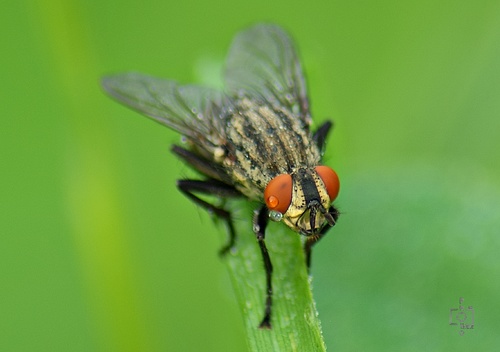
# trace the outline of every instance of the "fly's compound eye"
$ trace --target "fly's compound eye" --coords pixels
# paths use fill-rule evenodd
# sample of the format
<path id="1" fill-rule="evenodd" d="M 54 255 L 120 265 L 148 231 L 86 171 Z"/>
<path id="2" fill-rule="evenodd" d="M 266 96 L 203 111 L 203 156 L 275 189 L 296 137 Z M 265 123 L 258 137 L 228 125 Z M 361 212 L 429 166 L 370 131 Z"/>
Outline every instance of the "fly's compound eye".
<path id="1" fill-rule="evenodd" d="M 340 185 L 338 176 L 335 171 L 327 166 L 317 166 L 315 169 L 318 174 L 323 182 L 330 198 L 331 203 L 337 196 L 339 192 Z"/>
<path id="2" fill-rule="evenodd" d="M 267 206 L 269 210 L 277 212 L 284 214 L 287 210 L 291 202 L 292 198 L 292 179 L 291 175 L 287 174 L 281 174 L 270 181 L 266 187 L 264 191 L 264 199 Z"/>

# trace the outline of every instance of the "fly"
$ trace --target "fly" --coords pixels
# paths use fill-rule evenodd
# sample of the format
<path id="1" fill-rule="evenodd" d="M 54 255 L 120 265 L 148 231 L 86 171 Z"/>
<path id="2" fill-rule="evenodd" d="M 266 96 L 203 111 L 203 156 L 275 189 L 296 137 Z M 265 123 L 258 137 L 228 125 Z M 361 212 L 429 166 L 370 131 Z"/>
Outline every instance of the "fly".
<path id="1" fill-rule="evenodd" d="M 185 137 L 187 147 L 173 146 L 171 151 L 204 177 L 200 180 L 184 179 L 177 181 L 177 188 L 195 203 L 225 221 L 229 234 L 229 241 L 221 250 L 222 255 L 234 246 L 236 237 L 230 210 L 214 205 L 200 198 L 200 194 L 214 195 L 221 198 L 243 197 L 263 204 L 254 212 L 253 227 L 262 254 L 266 276 L 266 301 L 264 315 L 259 327 L 271 329 L 272 297 L 272 264 L 265 242 L 265 230 L 269 219 L 283 222 L 293 230 L 306 237 L 304 248 L 307 268 L 311 267 L 311 247 L 323 237 L 338 219 L 339 213 L 332 203 L 339 193 L 339 180 L 337 174 L 329 167 L 321 164 L 322 151 L 332 122 L 325 122 L 313 134 L 310 129 L 311 119 L 305 81 L 298 56 L 290 37 L 277 25 L 259 24 L 237 34 L 230 48 L 225 67 L 225 91 L 194 85 L 181 85 L 174 81 L 161 79 L 137 73 L 126 73 L 104 77 L 101 82 L 106 92 L 118 101 L 180 133 Z"/>

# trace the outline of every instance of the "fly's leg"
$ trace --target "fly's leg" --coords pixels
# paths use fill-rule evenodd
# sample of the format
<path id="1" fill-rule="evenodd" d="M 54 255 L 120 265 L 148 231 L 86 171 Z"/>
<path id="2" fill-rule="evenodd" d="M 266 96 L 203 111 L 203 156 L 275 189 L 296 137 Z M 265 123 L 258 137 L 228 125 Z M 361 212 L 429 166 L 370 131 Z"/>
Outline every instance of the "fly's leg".
<path id="1" fill-rule="evenodd" d="M 261 251 L 264 264 L 264 268 L 266 272 L 266 299 L 264 316 L 259 326 L 262 329 L 271 329 L 272 294 L 272 273 L 273 269 L 269 254 L 265 242 L 265 231 L 268 221 L 268 211 L 266 206 L 262 206 L 260 209 L 255 211 L 253 221 L 253 226 Z"/>
<path id="2" fill-rule="evenodd" d="M 334 226 L 339 216 L 338 210 L 332 206 L 328 209 L 328 213 L 332 216 L 333 220 L 333 224 L 326 224 L 323 228 L 318 234 L 307 237 L 304 247 L 305 259 L 308 271 L 310 270 L 311 262 L 311 254 L 312 246 L 317 243 L 320 239 L 324 237 L 328 231 Z"/>
<path id="3" fill-rule="evenodd" d="M 220 249 L 219 254 L 224 255 L 234 246 L 236 235 L 230 212 L 222 208 L 216 206 L 198 197 L 195 193 L 199 193 L 217 196 L 220 197 L 236 197 L 241 196 L 241 193 L 231 186 L 216 180 L 211 179 L 203 181 L 201 180 L 190 180 L 186 179 L 177 181 L 177 186 L 179 190 L 195 203 L 209 212 L 214 214 L 225 221 L 228 227 L 229 237 L 228 242 Z"/>
<path id="4" fill-rule="evenodd" d="M 315 132 L 313 135 L 313 139 L 320 150 L 323 152 L 324 150 L 326 139 L 331 128 L 332 128 L 333 124 L 331 121 L 327 121 L 321 125 Z"/>
<path id="5" fill-rule="evenodd" d="M 223 168 L 219 165 L 187 149 L 185 149 L 174 144 L 171 149 L 172 152 L 181 159 L 194 169 L 211 179 L 222 181 L 224 183 L 229 184 L 231 183 L 231 179 L 227 174 Z"/>

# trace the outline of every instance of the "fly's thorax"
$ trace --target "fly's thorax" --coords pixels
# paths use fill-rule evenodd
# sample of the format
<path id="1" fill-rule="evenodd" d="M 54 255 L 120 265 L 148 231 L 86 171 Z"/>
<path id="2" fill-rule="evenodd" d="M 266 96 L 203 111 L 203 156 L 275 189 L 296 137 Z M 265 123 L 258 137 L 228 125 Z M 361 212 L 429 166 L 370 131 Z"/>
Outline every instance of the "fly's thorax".
<path id="1" fill-rule="evenodd" d="M 300 168 L 291 174 L 282 174 L 273 179 L 268 185 L 264 193 L 264 199 L 269 210 L 271 219 L 276 220 L 281 220 L 295 231 L 305 235 L 313 235 L 318 233 L 323 227 L 327 223 L 333 226 L 334 220 L 328 212 L 330 205 L 338 194 L 339 188 L 339 181 L 336 173 L 328 167 L 324 166 L 319 166 L 312 168 Z"/>
<path id="2" fill-rule="evenodd" d="M 313 140 L 309 130 L 296 115 L 284 107 L 263 103 L 259 100 L 244 97 L 234 102 L 235 108 L 230 116 L 225 130 L 227 154 L 224 164 L 234 181 L 236 187 L 249 198 L 261 200 L 266 186 L 275 176 L 285 173 L 290 173 L 298 167 L 302 166 L 317 165 L 320 159 L 320 150 Z"/>

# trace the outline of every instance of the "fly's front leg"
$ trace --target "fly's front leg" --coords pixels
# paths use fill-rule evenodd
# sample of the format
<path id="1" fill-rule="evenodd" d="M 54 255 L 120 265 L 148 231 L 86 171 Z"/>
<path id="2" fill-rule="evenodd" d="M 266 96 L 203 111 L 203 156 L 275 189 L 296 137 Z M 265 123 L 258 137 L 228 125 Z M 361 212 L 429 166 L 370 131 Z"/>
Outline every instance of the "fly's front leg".
<path id="1" fill-rule="evenodd" d="M 241 196 L 241 193 L 231 186 L 216 180 L 211 179 L 203 181 L 201 180 L 185 180 L 177 180 L 177 186 L 179 190 L 194 202 L 209 212 L 214 214 L 225 221 L 228 227 L 229 237 L 228 242 L 219 250 L 220 255 L 224 255 L 234 246 L 236 235 L 230 212 L 222 208 L 216 206 L 198 197 L 193 193 L 200 193 L 222 197 L 236 197 Z"/>
<path id="2" fill-rule="evenodd" d="M 266 273 L 266 300 L 264 316 L 259 326 L 262 329 L 271 329 L 272 296 L 273 293 L 272 288 L 272 273 L 273 269 L 269 254 L 265 242 L 265 231 L 268 221 L 268 210 L 266 206 L 262 206 L 259 210 L 256 210 L 254 214 L 253 225 L 254 231 L 258 241 L 261 251 L 264 264 L 264 268 Z"/>
<path id="3" fill-rule="evenodd" d="M 329 207 L 328 213 L 332 216 L 333 220 L 333 224 L 326 224 L 318 234 L 307 237 L 304 247 L 305 259 L 308 271 L 310 270 L 311 262 L 311 254 L 312 246 L 317 243 L 320 239 L 324 237 L 329 230 L 334 226 L 339 216 L 338 210 L 332 206 Z"/>
<path id="4" fill-rule="evenodd" d="M 331 121 L 327 121 L 321 125 L 315 132 L 313 135 L 313 139 L 320 150 L 323 152 L 325 147 L 326 139 L 328 135 L 331 128 L 332 128 L 333 124 Z"/>

